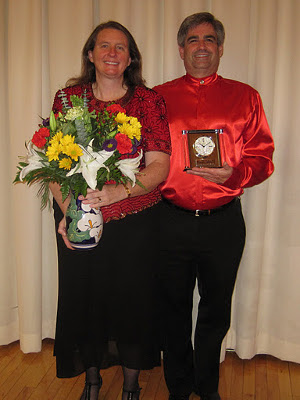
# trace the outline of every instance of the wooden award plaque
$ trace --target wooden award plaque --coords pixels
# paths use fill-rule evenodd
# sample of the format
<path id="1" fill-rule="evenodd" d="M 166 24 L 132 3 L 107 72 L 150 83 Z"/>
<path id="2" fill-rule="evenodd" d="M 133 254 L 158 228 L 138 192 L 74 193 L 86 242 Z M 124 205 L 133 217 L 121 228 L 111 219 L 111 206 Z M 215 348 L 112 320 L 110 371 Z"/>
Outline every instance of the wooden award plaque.
<path id="1" fill-rule="evenodd" d="M 220 139 L 219 135 L 224 131 L 221 129 L 210 129 L 208 130 L 183 130 L 182 133 L 184 141 L 185 170 L 190 169 L 194 167 L 218 168 L 222 167 L 221 151 L 220 144 Z"/>

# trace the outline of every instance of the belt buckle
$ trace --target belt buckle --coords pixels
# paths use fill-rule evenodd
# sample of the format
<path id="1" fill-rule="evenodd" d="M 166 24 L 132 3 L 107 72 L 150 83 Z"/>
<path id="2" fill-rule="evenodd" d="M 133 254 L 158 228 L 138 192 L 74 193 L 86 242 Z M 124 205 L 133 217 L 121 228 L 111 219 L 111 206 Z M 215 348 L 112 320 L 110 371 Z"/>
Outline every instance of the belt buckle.
<path id="1" fill-rule="evenodd" d="M 195 216 L 198 217 L 201 215 L 209 215 L 211 214 L 211 210 L 201 210 L 197 209 L 196 211 L 195 209 Z"/>

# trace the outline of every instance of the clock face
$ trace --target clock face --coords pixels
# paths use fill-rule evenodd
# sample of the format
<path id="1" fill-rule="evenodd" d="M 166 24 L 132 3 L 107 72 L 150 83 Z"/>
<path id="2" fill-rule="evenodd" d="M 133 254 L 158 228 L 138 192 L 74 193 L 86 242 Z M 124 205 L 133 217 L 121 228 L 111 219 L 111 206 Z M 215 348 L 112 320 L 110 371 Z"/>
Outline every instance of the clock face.
<path id="1" fill-rule="evenodd" d="M 209 137 L 207 136 L 202 136 L 198 138 L 197 139 L 193 145 L 196 155 L 197 156 L 205 157 L 210 155 L 214 151 L 215 145 L 214 141 Z"/>

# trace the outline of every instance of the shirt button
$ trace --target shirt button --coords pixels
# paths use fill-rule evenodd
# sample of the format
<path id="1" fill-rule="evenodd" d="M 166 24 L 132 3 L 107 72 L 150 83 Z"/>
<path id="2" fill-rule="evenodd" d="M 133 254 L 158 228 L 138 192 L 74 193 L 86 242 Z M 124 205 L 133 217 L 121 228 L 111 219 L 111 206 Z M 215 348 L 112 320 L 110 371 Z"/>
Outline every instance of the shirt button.
<path id="1" fill-rule="evenodd" d="M 206 82 L 203 80 L 201 80 L 200 83 L 202 85 Z"/>

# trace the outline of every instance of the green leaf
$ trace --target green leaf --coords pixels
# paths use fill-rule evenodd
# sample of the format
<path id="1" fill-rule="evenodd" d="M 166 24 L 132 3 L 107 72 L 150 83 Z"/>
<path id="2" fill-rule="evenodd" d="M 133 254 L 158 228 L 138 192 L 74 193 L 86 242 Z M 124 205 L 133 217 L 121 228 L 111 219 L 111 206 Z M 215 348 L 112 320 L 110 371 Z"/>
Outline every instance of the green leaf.
<path id="1" fill-rule="evenodd" d="M 50 207 L 50 196 L 49 182 L 42 182 L 38 192 L 38 196 L 41 196 L 41 209 L 43 210 L 47 205 Z"/>
<path id="2" fill-rule="evenodd" d="M 142 182 L 137 179 L 136 182 L 137 186 L 138 185 L 146 191 L 147 191 L 147 189 L 142 183 Z"/>
<path id="3" fill-rule="evenodd" d="M 62 195 L 62 201 L 64 202 L 68 196 L 70 192 L 70 187 L 68 181 L 63 181 L 61 185 L 61 188 L 60 188 Z"/>
<path id="4" fill-rule="evenodd" d="M 72 103 L 73 107 L 81 106 L 82 108 L 84 105 L 84 99 L 79 97 L 76 95 L 72 95 L 71 94 L 70 99 Z"/>

